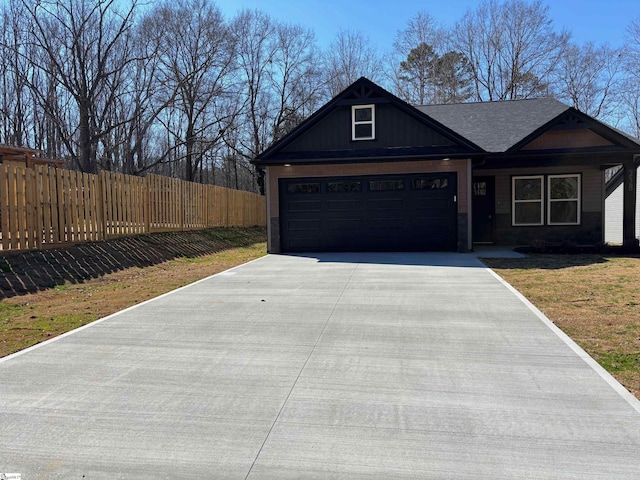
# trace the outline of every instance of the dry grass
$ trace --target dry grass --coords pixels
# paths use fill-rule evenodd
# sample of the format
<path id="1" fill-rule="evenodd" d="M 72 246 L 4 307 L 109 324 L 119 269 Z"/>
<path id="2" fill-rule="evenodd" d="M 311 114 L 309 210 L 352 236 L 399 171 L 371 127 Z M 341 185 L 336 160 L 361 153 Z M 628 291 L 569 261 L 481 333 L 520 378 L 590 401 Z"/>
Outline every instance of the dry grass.
<path id="1" fill-rule="evenodd" d="M 583 348 L 638 398 L 640 398 L 640 258 L 593 255 L 544 255 L 540 254 L 521 259 L 487 259 L 483 261 L 530 300 L 551 320 Z"/>
<path id="2" fill-rule="evenodd" d="M 100 246 L 106 256 L 115 258 L 114 253 L 122 250 L 122 241 L 130 250 L 131 256 L 138 256 L 137 265 L 130 265 L 114 268 L 113 264 L 99 274 L 97 265 L 105 262 L 92 256 L 96 246 L 75 249 L 73 257 L 89 273 L 83 278 L 70 277 L 68 271 L 62 272 L 55 286 L 33 285 L 27 293 L 4 289 L 5 298 L 0 301 L 0 357 L 4 356 L 53 337 L 135 304 L 203 278 L 262 256 L 266 253 L 264 229 L 216 229 L 213 233 L 206 232 L 196 236 L 192 233 L 164 235 L 162 239 L 163 248 L 170 249 L 171 253 L 157 251 L 152 259 L 149 254 L 149 240 L 138 247 L 129 239 Z M 6 265 L 15 270 L 18 264 L 29 266 L 30 262 L 13 257 L 3 259 Z M 185 235 L 190 240 L 196 239 L 199 245 L 189 244 L 192 253 L 196 247 L 201 251 L 183 256 Z M 19 284 L 23 285 L 27 282 L 15 271 Z M 147 255 L 144 262 L 139 262 L 142 254 Z M 90 253 L 82 259 L 82 252 Z"/>

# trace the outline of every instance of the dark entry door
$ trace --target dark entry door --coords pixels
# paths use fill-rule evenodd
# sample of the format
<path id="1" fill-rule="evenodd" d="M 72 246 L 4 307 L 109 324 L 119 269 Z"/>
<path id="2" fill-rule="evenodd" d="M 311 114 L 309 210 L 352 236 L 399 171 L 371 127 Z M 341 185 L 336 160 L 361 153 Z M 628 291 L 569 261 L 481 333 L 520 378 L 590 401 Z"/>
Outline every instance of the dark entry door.
<path id="1" fill-rule="evenodd" d="M 281 248 L 283 252 L 318 251 L 406 251 L 455 250 L 457 246 L 457 236 L 456 173 L 423 174 L 280 179 Z"/>
<path id="2" fill-rule="evenodd" d="M 483 177 L 473 177 L 473 189 L 472 193 L 473 197 L 472 203 L 473 227 L 473 243 L 494 243 L 495 199 L 495 177 L 491 176 L 485 176 Z"/>

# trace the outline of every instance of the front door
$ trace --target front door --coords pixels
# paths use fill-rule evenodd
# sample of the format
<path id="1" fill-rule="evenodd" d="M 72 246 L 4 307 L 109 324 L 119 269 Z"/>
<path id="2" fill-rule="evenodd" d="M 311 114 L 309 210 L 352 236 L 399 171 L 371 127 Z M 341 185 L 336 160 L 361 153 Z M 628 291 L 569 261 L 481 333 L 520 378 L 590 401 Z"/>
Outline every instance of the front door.
<path id="1" fill-rule="evenodd" d="M 472 193 L 473 197 L 472 209 L 473 221 L 473 243 L 494 243 L 494 237 L 495 198 L 495 177 L 491 176 L 485 176 L 483 177 L 473 177 L 473 189 Z"/>

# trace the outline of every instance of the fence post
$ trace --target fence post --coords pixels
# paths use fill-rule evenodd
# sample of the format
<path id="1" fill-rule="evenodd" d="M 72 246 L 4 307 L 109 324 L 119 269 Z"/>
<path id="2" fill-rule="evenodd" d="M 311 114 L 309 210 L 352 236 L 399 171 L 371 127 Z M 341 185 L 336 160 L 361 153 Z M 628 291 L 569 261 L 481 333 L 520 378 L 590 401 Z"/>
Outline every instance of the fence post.
<path id="1" fill-rule="evenodd" d="M 151 192 L 149 176 L 148 175 L 143 178 L 143 184 L 144 206 L 143 212 L 144 226 L 144 233 L 150 233 L 151 229 Z"/>
<path id="2" fill-rule="evenodd" d="M 102 170 L 98 175 L 98 183 L 99 199 L 100 199 L 97 203 L 97 218 L 100 223 L 99 227 L 99 231 L 101 236 L 101 240 L 107 240 L 107 224 L 106 213 L 107 209 L 106 204 L 106 188 L 105 175 Z"/>
<path id="3" fill-rule="evenodd" d="M 179 213 L 180 217 L 179 220 L 180 230 L 184 230 L 185 216 L 185 188 L 184 181 L 180 181 L 178 184 L 179 188 L 178 189 L 179 202 L 180 208 Z"/>

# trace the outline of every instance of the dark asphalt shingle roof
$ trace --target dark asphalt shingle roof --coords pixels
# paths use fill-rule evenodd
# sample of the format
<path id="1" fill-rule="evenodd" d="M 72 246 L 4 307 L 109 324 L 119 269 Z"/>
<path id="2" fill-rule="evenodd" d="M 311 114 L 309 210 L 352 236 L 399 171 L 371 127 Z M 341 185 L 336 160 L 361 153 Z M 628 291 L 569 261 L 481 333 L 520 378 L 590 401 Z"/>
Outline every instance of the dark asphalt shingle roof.
<path id="1" fill-rule="evenodd" d="M 441 105 L 425 105 L 415 107 L 420 111 L 476 144 L 488 152 L 504 152 L 530 134 L 570 108 L 566 105 L 553 98 L 547 97 L 533 99 L 493 102 L 449 104 Z"/>

